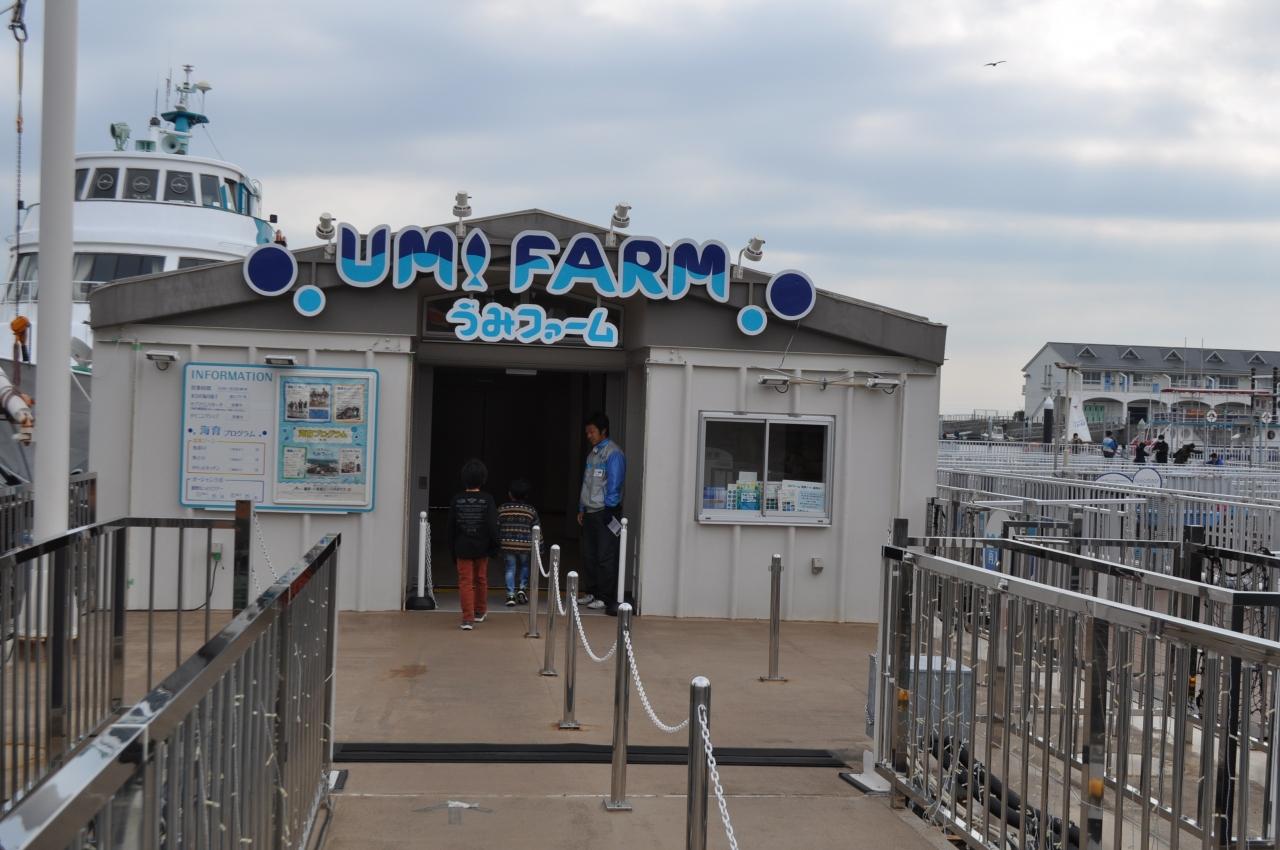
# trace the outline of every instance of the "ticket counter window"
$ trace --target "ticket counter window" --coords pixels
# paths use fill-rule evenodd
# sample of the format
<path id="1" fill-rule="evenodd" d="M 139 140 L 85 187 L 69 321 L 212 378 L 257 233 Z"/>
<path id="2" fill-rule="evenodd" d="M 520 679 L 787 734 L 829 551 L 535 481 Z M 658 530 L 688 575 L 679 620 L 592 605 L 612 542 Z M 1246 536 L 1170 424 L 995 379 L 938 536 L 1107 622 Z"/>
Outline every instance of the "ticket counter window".
<path id="1" fill-rule="evenodd" d="M 699 466 L 699 520 L 706 522 L 806 524 L 827 524 L 831 516 L 831 442 L 834 420 L 830 417 L 706 413 L 702 415 Z"/>

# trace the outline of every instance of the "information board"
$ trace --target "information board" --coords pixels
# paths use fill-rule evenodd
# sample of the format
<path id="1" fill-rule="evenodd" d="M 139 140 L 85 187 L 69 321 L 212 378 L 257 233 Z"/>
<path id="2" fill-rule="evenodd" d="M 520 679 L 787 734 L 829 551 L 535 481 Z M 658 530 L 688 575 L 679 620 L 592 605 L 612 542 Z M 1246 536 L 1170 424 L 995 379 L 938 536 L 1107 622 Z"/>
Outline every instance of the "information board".
<path id="1" fill-rule="evenodd" d="M 376 370 L 303 368 L 284 366 L 202 363 L 189 363 L 184 368 L 182 460 L 180 502 L 184 507 L 209 508 L 231 507 L 237 499 L 250 499 L 261 510 L 292 510 L 330 512 L 367 511 L 373 508 L 373 486 L 376 457 L 377 374 Z"/>

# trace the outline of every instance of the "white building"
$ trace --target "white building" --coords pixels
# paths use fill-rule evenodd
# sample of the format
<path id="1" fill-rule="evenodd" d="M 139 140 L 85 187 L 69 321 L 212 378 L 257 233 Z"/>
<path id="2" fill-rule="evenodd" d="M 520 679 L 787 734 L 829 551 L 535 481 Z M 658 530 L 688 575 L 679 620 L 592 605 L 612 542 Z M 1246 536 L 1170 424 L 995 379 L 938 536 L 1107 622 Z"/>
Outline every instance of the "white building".
<path id="1" fill-rule="evenodd" d="M 291 254 L 269 245 L 242 263 L 207 266 L 100 287 L 91 297 L 96 349 L 91 459 L 98 476 L 100 515 L 200 515 L 244 496 L 258 502 L 266 547 L 282 563 L 329 529 L 343 533 L 340 603 L 349 610 L 399 609 L 416 565 L 419 511 L 430 513 L 436 585 L 447 588 L 454 576 L 443 539 L 445 511 L 466 457 L 483 458 L 495 496 L 516 476 L 531 480 L 546 539 L 563 547 L 566 570 L 579 560 L 577 500 L 586 448 L 581 423 L 594 409 L 606 412 L 629 464 L 623 509 L 632 524 L 629 583 L 643 613 L 752 619 L 768 615 L 770 555 L 784 556 L 783 615 L 790 619 L 872 621 L 878 618 L 879 549 L 895 516 L 907 516 L 918 529 L 935 483 L 935 433 L 946 328 L 923 318 L 819 291 L 797 272 L 738 274 L 724 245 L 622 241 L 603 228 L 534 210 L 468 222 L 460 245 L 453 224 L 426 229 L 417 254 L 407 247 L 417 228 L 360 234 L 339 228 L 336 257 L 322 246 Z M 284 275 L 288 284 L 256 274 L 258 260 Z M 528 321 L 548 333 L 525 343 Z M 483 320 L 467 332 L 467 310 Z"/>
<path id="2" fill-rule="evenodd" d="M 1067 397 L 1082 401 L 1085 415 L 1095 433 L 1098 427 L 1125 429 L 1143 422 L 1154 427 L 1203 427 L 1211 425 L 1220 430 L 1251 425 L 1257 416 L 1273 410 L 1272 386 L 1280 363 L 1280 351 L 1195 348 L 1071 342 L 1048 342 L 1023 367 L 1024 410 L 1028 421 L 1043 421 L 1046 400 L 1053 399 L 1055 410 L 1062 410 L 1061 401 Z"/>

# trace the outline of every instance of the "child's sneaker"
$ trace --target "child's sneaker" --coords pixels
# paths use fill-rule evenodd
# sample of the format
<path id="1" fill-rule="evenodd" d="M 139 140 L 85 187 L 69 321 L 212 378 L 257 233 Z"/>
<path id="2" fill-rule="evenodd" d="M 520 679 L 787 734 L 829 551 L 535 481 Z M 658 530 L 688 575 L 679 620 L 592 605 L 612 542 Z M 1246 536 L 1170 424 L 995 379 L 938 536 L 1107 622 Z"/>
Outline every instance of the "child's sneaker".
<path id="1" fill-rule="evenodd" d="M 506 599 L 505 605 L 508 607 L 513 607 L 517 604 L 515 595 L 509 594 Z"/>
<path id="2" fill-rule="evenodd" d="M 488 613 L 481 613 L 474 616 L 474 623 L 478 623 L 477 624 L 485 622 Z"/>
<path id="3" fill-rule="evenodd" d="M 588 593 L 580 594 L 577 600 L 578 604 L 584 606 L 588 606 L 596 599 L 593 595 Z"/>
<path id="4" fill-rule="evenodd" d="M 460 626 L 461 630 L 469 631 L 473 630 L 473 624 L 470 622 L 464 622 Z"/>
<path id="5" fill-rule="evenodd" d="M 516 599 L 517 602 L 522 605 L 529 603 L 529 598 L 527 592 L 522 588 L 517 592 Z"/>
<path id="6" fill-rule="evenodd" d="M 606 608 L 606 603 L 602 600 L 597 598 L 592 600 L 586 607 L 590 609 L 594 609 L 597 610 Z"/>

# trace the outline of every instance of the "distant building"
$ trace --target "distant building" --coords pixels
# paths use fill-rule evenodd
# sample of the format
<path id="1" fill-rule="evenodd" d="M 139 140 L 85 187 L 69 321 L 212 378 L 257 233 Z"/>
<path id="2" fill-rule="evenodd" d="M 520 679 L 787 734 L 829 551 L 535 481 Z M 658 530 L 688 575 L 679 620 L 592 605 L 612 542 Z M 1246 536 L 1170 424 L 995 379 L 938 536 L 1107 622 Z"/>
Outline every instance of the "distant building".
<path id="1" fill-rule="evenodd" d="M 1070 397 L 1082 400 L 1084 413 L 1091 425 L 1124 428 L 1143 422 L 1153 426 L 1212 423 L 1221 428 L 1240 423 L 1273 408 L 1272 397 L 1257 398 L 1251 390 L 1271 393 L 1274 371 L 1280 367 L 1280 351 L 1145 346 L 1070 342 L 1047 342 L 1023 368 L 1026 420 L 1043 421 L 1046 400 L 1053 399 L 1055 408 L 1060 410 L 1059 401 L 1067 396 L 1067 370 L 1055 364 L 1073 366 Z"/>

